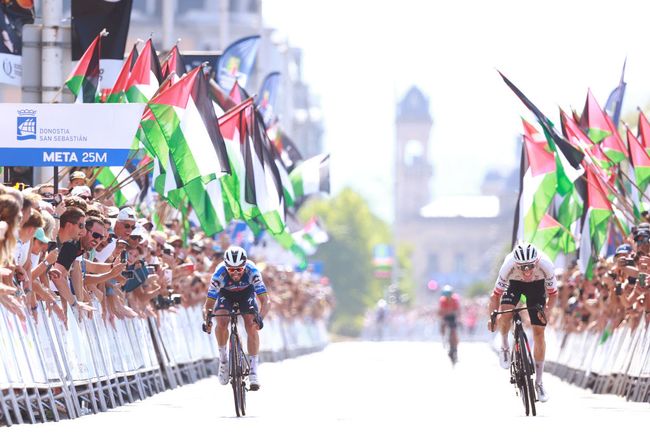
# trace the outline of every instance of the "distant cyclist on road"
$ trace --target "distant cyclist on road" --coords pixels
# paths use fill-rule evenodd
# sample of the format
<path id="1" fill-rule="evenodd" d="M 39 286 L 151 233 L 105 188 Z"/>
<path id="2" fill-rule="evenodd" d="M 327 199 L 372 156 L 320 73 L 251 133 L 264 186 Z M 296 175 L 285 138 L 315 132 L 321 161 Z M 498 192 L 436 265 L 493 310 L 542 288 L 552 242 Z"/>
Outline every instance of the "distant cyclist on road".
<path id="1" fill-rule="evenodd" d="M 439 300 L 438 312 L 441 322 L 441 334 L 445 339 L 447 327 L 450 331 L 449 344 L 449 357 L 455 362 L 457 358 L 458 335 L 457 330 L 458 322 L 460 311 L 460 296 L 454 292 L 452 285 L 445 285 L 442 290 Z"/>
<path id="2" fill-rule="evenodd" d="M 248 339 L 247 346 L 250 362 L 250 390 L 254 391 L 259 389 L 260 385 L 257 373 L 259 345 L 259 337 L 258 332 L 263 326 L 263 320 L 270 308 L 270 299 L 260 273 L 253 262 L 248 260 L 244 249 L 237 246 L 231 246 L 224 252 L 224 260 L 216 268 L 212 278 L 204 308 L 204 317 L 206 321 L 204 331 L 210 333 L 212 323 L 207 315 L 216 307 L 215 315 L 228 315 L 232 309 L 233 303 L 238 302 L 240 310 L 243 316 Z M 230 320 L 228 316 L 217 316 L 216 337 L 218 344 L 220 361 L 218 375 L 221 385 L 227 384 L 229 379 L 227 345 L 229 334 L 228 324 Z M 258 308 L 256 298 L 260 300 L 261 306 L 260 312 Z"/>
<path id="3" fill-rule="evenodd" d="M 543 306 L 546 320 L 534 311 L 529 311 L 533 332 L 536 378 L 535 385 L 538 401 L 546 402 L 548 397 L 542 382 L 545 354 L 545 340 L 544 333 L 546 322 L 549 318 L 550 309 L 555 304 L 557 296 L 557 288 L 553 262 L 543 253 L 538 251 L 535 246 L 529 243 L 522 243 L 517 245 L 511 253 L 507 255 L 501 268 L 492 294 L 490 298 L 488 315 L 500 305 L 499 310 L 506 310 L 514 308 L 520 300 L 521 296 L 525 295 L 528 307 Z M 499 356 L 500 366 L 507 370 L 510 366 L 510 353 L 508 339 L 508 335 L 512 322 L 512 314 L 504 314 L 498 320 L 498 327 L 502 335 L 502 346 Z M 492 331 L 490 321 L 487 328 Z"/>

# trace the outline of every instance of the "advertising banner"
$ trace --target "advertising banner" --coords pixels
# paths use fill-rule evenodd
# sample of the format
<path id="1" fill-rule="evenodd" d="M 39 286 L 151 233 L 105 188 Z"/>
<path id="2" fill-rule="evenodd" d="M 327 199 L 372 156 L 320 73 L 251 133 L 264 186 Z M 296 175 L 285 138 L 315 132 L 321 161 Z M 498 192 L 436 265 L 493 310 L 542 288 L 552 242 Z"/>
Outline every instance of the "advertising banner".
<path id="1" fill-rule="evenodd" d="M 144 109 L 145 104 L 0 104 L 0 166 L 123 166 L 126 160 Z"/>

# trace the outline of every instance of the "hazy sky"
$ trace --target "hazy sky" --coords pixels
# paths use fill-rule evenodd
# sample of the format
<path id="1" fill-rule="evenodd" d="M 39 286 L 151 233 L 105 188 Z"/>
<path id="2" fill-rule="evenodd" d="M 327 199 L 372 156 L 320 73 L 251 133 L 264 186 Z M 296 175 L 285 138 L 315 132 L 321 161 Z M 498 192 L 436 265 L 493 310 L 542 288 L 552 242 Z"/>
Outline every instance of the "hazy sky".
<path id="1" fill-rule="evenodd" d="M 431 197 L 454 194 L 478 194 L 485 171 L 489 169 L 510 170 L 515 164 L 515 141 L 521 130 L 521 115 L 531 117 L 498 76 L 498 68 L 553 120 L 558 120 L 558 107 L 582 109 L 588 87 L 603 106 L 609 93 L 618 83 L 623 61 L 627 55 L 626 80 L 628 84 L 624 104 L 624 113 L 646 105 L 650 99 L 650 3 L 631 1 L 504 1 L 330 0 L 322 1 L 263 0 L 265 24 L 278 29 L 291 44 L 304 49 L 304 74 L 313 91 L 321 96 L 325 127 L 325 146 L 332 154 L 332 184 L 335 191 L 347 185 L 362 193 L 380 216 L 392 220 L 392 185 L 395 106 L 410 86 L 417 85 L 430 99 L 434 123 L 429 150 L 435 173 Z"/>

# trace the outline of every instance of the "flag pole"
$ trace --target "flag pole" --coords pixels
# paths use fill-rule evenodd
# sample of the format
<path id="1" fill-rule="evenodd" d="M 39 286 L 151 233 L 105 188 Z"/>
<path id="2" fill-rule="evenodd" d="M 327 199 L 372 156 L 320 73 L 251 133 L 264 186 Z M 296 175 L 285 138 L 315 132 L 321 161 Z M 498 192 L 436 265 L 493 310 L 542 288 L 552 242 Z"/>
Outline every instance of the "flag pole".
<path id="1" fill-rule="evenodd" d="M 129 176 L 116 184 L 113 182 L 110 187 L 106 188 L 104 193 L 99 197 L 103 198 L 107 195 L 111 195 L 118 190 L 122 189 L 122 188 L 152 171 L 154 167 L 147 165 L 138 168 L 133 172 L 131 172 Z M 116 179 L 117 182 L 117 176 Z"/>

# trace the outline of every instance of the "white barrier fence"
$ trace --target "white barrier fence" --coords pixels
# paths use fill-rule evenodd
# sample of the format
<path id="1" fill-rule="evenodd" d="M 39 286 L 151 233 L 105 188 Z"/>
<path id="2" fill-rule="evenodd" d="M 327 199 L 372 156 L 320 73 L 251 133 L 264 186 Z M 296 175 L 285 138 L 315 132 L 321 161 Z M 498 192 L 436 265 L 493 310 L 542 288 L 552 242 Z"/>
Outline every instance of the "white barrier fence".
<path id="1" fill-rule="evenodd" d="M 650 329 L 644 314 L 636 327 L 625 325 L 617 328 L 609 335 L 605 335 L 601 332 L 561 333 L 548 326 L 546 333 L 547 347 L 546 356 L 546 370 L 568 382 L 584 388 L 590 388 L 596 393 L 609 393 L 618 395 L 637 402 L 650 402 Z"/>
<path id="2" fill-rule="evenodd" d="M 201 307 L 177 308 L 176 312 L 162 311 L 158 325 L 154 318 L 117 320 L 107 325 L 101 317 L 101 306 L 96 303 L 97 311 L 92 319 L 77 317 L 69 308 L 67 326 L 54 315 L 49 316 L 39 304 L 35 317 L 29 315 L 25 323 L 0 305 L 0 424 L 32 423 L 71 418 L 106 410 L 139 399 L 143 399 L 161 391 L 197 381 L 217 372 L 218 351 L 214 334 L 208 335 L 200 330 L 202 320 Z M 323 349 L 329 342 L 324 320 L 298 319 L 287 320 L 269 316 L 260 332 L 260 361 L 275 361 Z M 245 327 L 238 328 L 246 341 Z"/>

